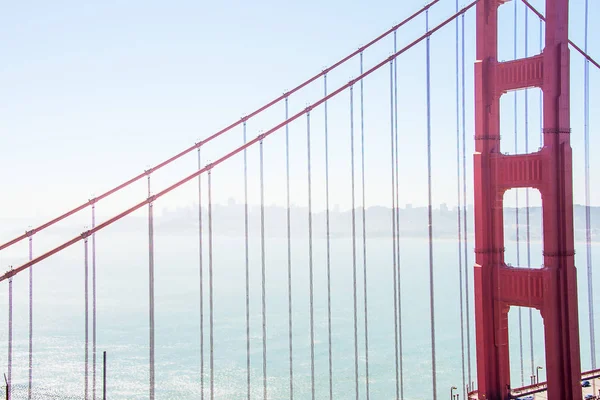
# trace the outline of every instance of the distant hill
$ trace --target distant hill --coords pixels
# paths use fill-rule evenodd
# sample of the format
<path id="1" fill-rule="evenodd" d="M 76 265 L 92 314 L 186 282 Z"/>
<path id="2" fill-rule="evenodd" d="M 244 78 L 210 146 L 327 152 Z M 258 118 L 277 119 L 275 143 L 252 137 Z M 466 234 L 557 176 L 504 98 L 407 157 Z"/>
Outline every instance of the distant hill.
<path id="1" fill-rule="evenodd" d="M 198 206 L 191 206 L 170 210 L 163 210 L 161 214 L 155 218 L 155 229 L 158 234 L 188 235 L 198 233 Z M 244 206 L 240 204 L 220 205 L 213 206 L 213 231 L 216 235 L 239 237 L 244 236 Z M 426 207 L 404 207 L 399 209 L 399 235 L 404 238 L 428 238 L 428 213 Z M 392 230 L 392 211 L 390 207 L 374 206 L 365 210 L 366 226 L 366 236 L 371 237 L 390 237 Z M 435 238 L 440 240 L 457 238 L 458 217 L 456 208 L 450 209 L 443 205 L 433 210 L 433 233 Z M 265 233 L 267 237 L 283 238 L 287 236 L 287 211 L 285 207 L 265 206 Z M 527 212 L 525 208 L 518 208 L 519 222 L 517 226 L 515 208 L 505 208 L 504 213 L 505 238 L 510 241 L 516 240 L 518 231 L 520 240 L 525 240 L 527 233 Z M 330 234 L 332 238 L 350 237 L 352 232 L 352 214 L 350 210 L 342 211 L 333 208 L 330 212 Z M 290 211 L 291 233 L 296 238 L 308 237 L 308 209 L 301 207 L 292 207 Z M 147 227 L 147 217 L 143 215 L 129 216 L 118 222 L 110 229 L 116 232 L 137 232 Z M 71 236 L 89 228 L 88 220 L 80 218 L 79 222 L 69 220 L 47 231 L 58 234 Z M 529 212 L 530 237 L 534 242 L 542 238 L 541 207 L 530 207 Z M 586 241 L 585 220 L 585 206 L 574 205 L 574 217 L 575 241 Z M 31 222 L 23 219 L 5 219 L 0 230 L 5 238 L 13 237 L 23 232 L 23 226 Z M 314 237 L 326 237 L 326 216 L 324 210 L 313 213 L 312 225 Z M 249 235 L 260 235 L 260 207 L 252 204 L 249 208 Z M 591 240 L 600 243 L 600 207 L 590 207 L 591 221 Z M 355 227 L 357 236 L 362 237 L 362 209 L 355 209 Z M 467 206 L 467 221 L 468 235 L 471 241 L 473 236 L 473 207 Z M 207 229 L 208 216 L 206 208 L 203 208 L 203 227 Z M 461 231 L 464 222 L 461 214 Z"/>
<path id="2" fill-rule="evenodd" d="M 244 235 L 244 205 L 231 204 L 226 206 L 220 205 L 213 206 L 213 232 L 218 235 L 239 236 Z M 190 207 L 166 212 L 156 221 L 156 230 L 177 233 L 198 232 L 198 209 Z M 426 207 L 399 208 L 399 230 L 402 237 L 426 238 L 428 234 L 428 215 Z M 375 206 L 365 210 L 367 237 L 384 237 L 391 236 L 392 228 L 392 209 L 387 207 Z M 450 209 L 443 206 L 432 211 L 434 237 L 438 239 L 452 239 L 457 237 L 458 216 L 456 208 Z M 287 237 L 287 209 L 282 207 L 270 206 L 265 208 L 265 232 L 268 237 Z M 504 216 L 505 237 L 509 240 L 516 240 L 518 227 L 519 239 L 526 239 L 527 212 L 525 208 L 518 208 L 519 222 L 517 226 L 515 208 L 506 208 Z M 351 237 L 352 211 L 330 211 L 330 232 L 332 237 Z M 291 232 L 295 236 L 308 234 L 308 209 L 294 206 L 290 211 Z M 531 240 L 540 240 L 542 236 L 541 215 L 541 207 L 530 207 L 529 212 L 530 234 Z M 574 210 L 575 241 L 585 241 L 585 206 L 575 205 Z M 249 234 L 254 235 L 260 234 L 260 208 L 256 206 L 249 206 Z M 600 241 L 600 207 L 590 207 L 592 241 Z M 324 236 L 326 231 L 326 219 L 325 212 L 313 213 L 313 235 Z M 356 235 L 362 236 L 362 209 L 356 209 L 355 214 Z M 469 236 L 473 235 L 473 207 L 468 206 L 467 219 Z M 207 210 L 203 209 L 204 227 L 207 222 Z"/>

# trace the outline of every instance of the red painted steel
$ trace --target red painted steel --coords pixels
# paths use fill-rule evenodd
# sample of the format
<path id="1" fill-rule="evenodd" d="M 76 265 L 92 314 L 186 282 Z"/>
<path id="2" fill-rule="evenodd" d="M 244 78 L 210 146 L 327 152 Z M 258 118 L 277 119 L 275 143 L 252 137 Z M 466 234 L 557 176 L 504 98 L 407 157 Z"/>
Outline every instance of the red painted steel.
<path id="1" fill-rule="evenodd" d="M 549 399 L 573 400 L 582 398 L 578 320 L 576 270 L 574 264 L 572 181 L 572 156 L 570 142 L 568 0 L 546 0 L 546 47 L 541 55 L 507 63 L 497 62 L 497 10 L 504 0 L 482 0 L 476 5 L 477 41 L 475 71 L 475 118 L 474 191 L 476 264 L 474 272 L 478 385 L 478 399 L 497 400 L 510 398 L 510 371 L 508 339 L 508 312 L 511 305 L 539 308 L 544 320 L 545 346 Z M 504 191 L 515 187 L 533 187 L 540 191 L 543 207 L 543 230 L 544 268 L 537 270 L 520 269 L 505 265 L 504 258 L 503 205 Z M 524 88 L 539 85 L 543 91 L 544 147 L 536 153 L 520 155 L 502 155 L 500 147 L 500 96 L 508 90 Z"/>
<path id="2" fill-rule="evenodd" d="M 578 46 L 573 42 L 569 39 L 569 44 L 575 48 L 581 55 L 589 61 L 596 67 L 600 69 L 600 64 L 596 61 Z M 523 3 L 533 12 L 543 21 L 546 21 L 545 17 L 526 0 L 522 0 Z"/>
<path id="3" fill-rule="evenodd" d="M 504 91 L 528 88 L 531 87 L 541 87 L 543 80 L 543 57 L 539 55 L 537 56 L 498 63 L 497 68 L 497 83 L 499 91 Z"/>

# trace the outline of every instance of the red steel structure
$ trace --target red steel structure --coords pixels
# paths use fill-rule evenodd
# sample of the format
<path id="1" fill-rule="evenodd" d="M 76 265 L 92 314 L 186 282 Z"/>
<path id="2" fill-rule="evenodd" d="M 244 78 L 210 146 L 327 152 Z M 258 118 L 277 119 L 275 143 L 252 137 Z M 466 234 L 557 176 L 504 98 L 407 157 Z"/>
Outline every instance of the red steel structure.
<path id="1" fill-rule="evenodd" d="M 574 261 L 572 178 L 572 153 L 570 142 L 568 0 L 546 0 L 546 18 L 545 47 L 542 54 L 507 62 L 497 62 L 498 8 L 509 0 L 480 0 L 476 7 L 475 120 L 474 188 L 476 266 L 474 270 L 478 385 L 479 399 L 493 400 L 510 399 L 508 312 L 511 306 L 532 307 L 540 310 L 544 321 L 548 398 L 566 400 L 582 398 L 578 320 L 576 271 Z M 504 259 L 503 194 L 511 188 L 534 188 L 539 190 L 542 199 L 544 265 L 540 270 L 507 266 Z M 503 155 L 500 148 L 500 98 L 505 92 L 539 86 L 543 92 L 543 148 L 531 154 Z"/>

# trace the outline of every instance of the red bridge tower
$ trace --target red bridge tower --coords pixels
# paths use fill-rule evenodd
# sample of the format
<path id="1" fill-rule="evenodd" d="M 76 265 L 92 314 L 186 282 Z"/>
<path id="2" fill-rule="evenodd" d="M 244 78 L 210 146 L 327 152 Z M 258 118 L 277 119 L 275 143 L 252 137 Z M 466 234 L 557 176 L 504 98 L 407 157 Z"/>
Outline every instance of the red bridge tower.
<path id="1" fill-rule="evenodd" d="M 542 54 L 509 62 L 497 62 L 498 7 L 509 0 L 480 0 L 476 7 L 476 11 L 475 118 L 474 189 L 476 265 L 474 270 L 478 388 L 479 398 L 489 400 L 508 399 L 510 382 L 508 332 L 508 313 L 510 306 L 533 307 L 540 310 L 544 323 L 546 366 L 549 398 L 555 400 L 582 399 L 576 274 L 574 255 L 572 182 L 572 151 L 570 145 L 569 50 L 568 45 L 568 0 L 546 0 L 545 48 Z M 540 269 L 509 267 L 504 260 L 503 195 L 509 188 L 538 188 L 542 198 L 544 266 Z M 535 153 L 516 155 L 502 155 L 500 145 L 500 97 L 507 91 L 539 86 L 543 92 L 543 148 Z"/>

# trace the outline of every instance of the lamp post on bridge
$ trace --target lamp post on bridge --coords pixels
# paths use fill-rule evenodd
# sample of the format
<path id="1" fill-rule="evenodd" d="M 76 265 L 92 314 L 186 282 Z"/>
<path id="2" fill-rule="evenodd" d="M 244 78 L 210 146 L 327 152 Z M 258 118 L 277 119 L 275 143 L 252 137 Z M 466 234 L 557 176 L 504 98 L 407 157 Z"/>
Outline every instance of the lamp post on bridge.
<path id="1" fill-rule="evenodd" d="M 539 370 L 544 368 L 541 366 L 537 366 L 536 369 L 536 383 L 540 384 L 539 383 Z"/>
<path id="2" fill-rule="evenodd" d="M 452 386 L 451 389 L 451 400 L 454 400 L 455 398 L 453 391 L 457 389 L 455 386 Z"/>

